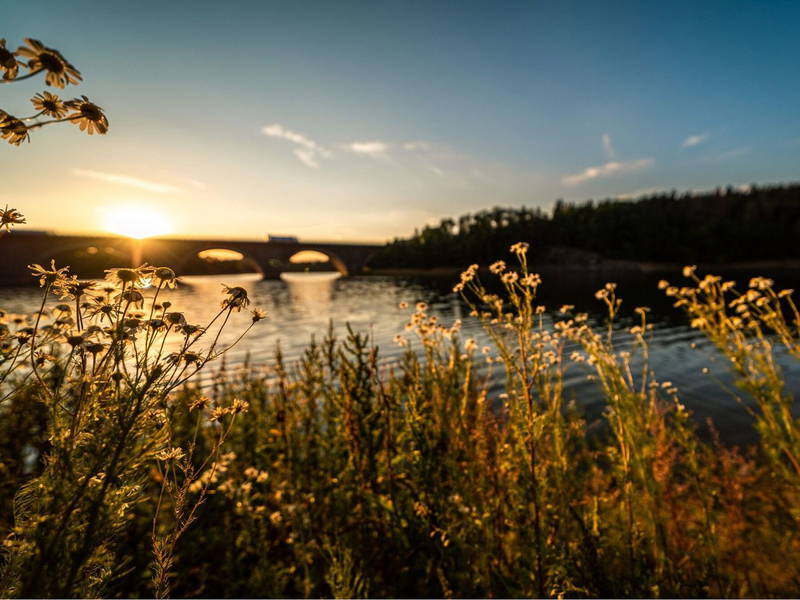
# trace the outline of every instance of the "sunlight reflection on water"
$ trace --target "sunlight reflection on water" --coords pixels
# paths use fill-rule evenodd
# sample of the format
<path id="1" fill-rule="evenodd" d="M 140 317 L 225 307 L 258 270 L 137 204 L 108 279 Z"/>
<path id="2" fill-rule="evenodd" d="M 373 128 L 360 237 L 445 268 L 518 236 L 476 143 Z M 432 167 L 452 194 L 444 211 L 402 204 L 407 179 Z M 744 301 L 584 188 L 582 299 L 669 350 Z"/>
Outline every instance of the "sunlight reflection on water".
<path id="1" fill-rule="evenodd" d="M 415 302 L 424 301 L 429 305 L 429 314 L 437 316 L 442 324 L 450 325 L 456 319 L 463 320 L 462 339 L 474 337 L 479 347 L 491 344 L 477 320 L 468 316 L 468 310 L 458 296 L 450 292 L 451 282 L 383 277 L 340 277 L 338 273 L 286 273 L 278 280 L 261 280 L 258 274 L 182 277 L 180 287 L 166 293 L 174 305 L 170 310 L 183 311 L 191 324 L 205 325 L 220 309 L 223 285 L 244 287 L 248 292 L 252 305 L 268 311 L 268 318 L 258 323 L 243 341 L 228 354 L 227 363 L 233 365 L 248 356 L 254 364 L 270 362 L 278 343 L 288 363 L 298 359 L 312 338 L 321 340 L 332 323 L 335 334 L 344 336 L 348 322 L 355 331 L 366 333 L 379 348 L 379 358 L 385 365 L 397 362 L 405 351 L 392 341 L 396 333 L 401 333 Z M 725 438 L 740 439 L 749 428 L 750 418 L 734 398 L 732 383 L 714 348 L 681 320 L 653 311 L 655 327 L 651 341 L 651 365 L 661 381 L 670 380 L 680 389 L 681 399 L 701 422 L 711 416 Z M 571 365 L 565 374 L 566 396 L 584 406 L 591 418 L 598 418 L 603 408 L 603 403 L 593 384 L 586 381 L 587 372 L 585 365 Z M 0 306 L 11 312 L 29 312 L 35 310 L 42 297 L 37 287 L 0 288 Z M 251 320 L 249 311 L 233 314 L 220 340 L 222 346 L 232 343 Z M 777 357 L 784 368 L 788 389 L 800 391 L 800 368 L 784 352 Z M 618 328 L 619 348 L 623 349 L 631 341 L 625 330 L 632 322 L 623 320 Z M 489 396 L 496 397 L 501 391 L 502 377 L 497 370 Z M 558 306 L 574 298 L 547 298 L 550 306 Z M 711 368 L 711 375 L 701 375 L 702 367 Z M 410 307 L 404 311 L 397 307 L 402 301 Z M 586 289 L 586 296 L 592 298 L 592 290 Z M 486 373 L 486 365 L 481 363 L 481 371 Z M 406 334 L 416 348 L 413 336 Z M 726 392 L 719 382 L 730 388 Z"/>

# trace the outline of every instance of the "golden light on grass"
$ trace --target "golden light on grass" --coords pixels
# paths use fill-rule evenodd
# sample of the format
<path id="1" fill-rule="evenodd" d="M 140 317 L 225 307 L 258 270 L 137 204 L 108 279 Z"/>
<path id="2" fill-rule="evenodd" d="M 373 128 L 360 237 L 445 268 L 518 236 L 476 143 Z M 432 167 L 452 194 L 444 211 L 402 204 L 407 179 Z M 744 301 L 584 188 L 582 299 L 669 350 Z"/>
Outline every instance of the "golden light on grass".
<path id="1" fill-rule="evenodd" d="M 127 205 L 114 208 L 108 214 L 105 220 L 104 227 L 107 231 L 128 237 L 138 239 L 171 233 L 171 227 L 167 219 L 161 214 L 149 207 L 141 205 Z"/>

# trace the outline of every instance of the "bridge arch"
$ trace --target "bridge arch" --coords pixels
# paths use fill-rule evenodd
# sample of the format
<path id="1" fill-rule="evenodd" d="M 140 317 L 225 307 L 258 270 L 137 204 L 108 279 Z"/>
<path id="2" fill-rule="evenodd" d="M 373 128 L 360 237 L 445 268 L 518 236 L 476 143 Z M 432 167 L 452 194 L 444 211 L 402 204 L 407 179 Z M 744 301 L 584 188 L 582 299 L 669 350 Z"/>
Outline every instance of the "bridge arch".
<path id="1" fill-rule="evenodd" d="M 293 262 L 293 259 L 304 254 L 325 256 L 333 268 L 340 273 L 343 277 L 349 275 L 349 271 L 343 260 L 333 252 L 323 248 L 318 248 L 311 246 L 296 249 L 289 257 L 287 262 Z"/>
<path id="2" fill-rule="evenodd" d="M 214 243 L 210 244 L 199 245 L 188 252 L 173 253 L 173 260 L 167 265 L 175 269 L 178 274 L 184 273 L 192 262 L 198 260 L 209 262 L 215 261 L 224 262 L 228 261 L 235 262 L 241 261 L 263 277 L 266 273 L 265 266 L 259 258 L 251 253 L 235 244 L 227 244 Z"/>

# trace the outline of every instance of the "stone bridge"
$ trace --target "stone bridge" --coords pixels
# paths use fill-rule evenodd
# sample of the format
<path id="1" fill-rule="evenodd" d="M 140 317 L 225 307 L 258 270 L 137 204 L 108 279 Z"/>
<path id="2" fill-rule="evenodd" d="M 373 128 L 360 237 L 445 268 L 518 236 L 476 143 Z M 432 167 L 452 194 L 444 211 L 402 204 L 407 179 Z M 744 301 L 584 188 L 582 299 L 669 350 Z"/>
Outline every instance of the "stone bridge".
<path id="1" fill-rule="evenodd" d="M 266 278 L 276 278 L 289 264 L 289 259 L 301 251 L 315 251 L 326 255 L 334 268 L 345 276 L 363 272 L 368 260 L 382 246 L 350 243 L 193 239 L 146 239 L 140 240 L 114 236 L 55 235 L 42 232 L 15 231 L 0 235 L 0 284 L 28 283 L 33 280 L 26 266 L 33 263 L 48 264 L 51 258 L 55 259 L 58 266 L 70 264 L 79 276 L 94 277 L 101 276 L 103 269 L 112 266 L 127 266 L 144 262 L 159 266 L 170 266 L 179 274 L 191 274 L 191 265 L 202 251 L 216 249 L 232 250 L 239 253 Z"/>

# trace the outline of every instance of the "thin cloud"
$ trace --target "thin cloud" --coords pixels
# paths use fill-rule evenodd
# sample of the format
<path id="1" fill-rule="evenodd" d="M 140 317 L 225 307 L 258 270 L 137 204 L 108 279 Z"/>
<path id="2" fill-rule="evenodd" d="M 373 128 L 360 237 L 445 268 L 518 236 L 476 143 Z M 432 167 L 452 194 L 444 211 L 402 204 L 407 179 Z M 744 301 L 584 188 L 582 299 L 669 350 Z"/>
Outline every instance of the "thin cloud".
<path id="1" fill-rule="evenodd" d="M 132 187 L 152 192 L 165 194 L 182 192 L 182 189 L 174 185 L 146 180 L 123 174 L 112 173 L 83 169 L 72 169 L 72 173 L 77 176 L 104 182 Z"/>
<path id="2" fill-rule="evenodd" d="M 750 146 L 742 146 L 727 150 L 716 155 L 711 157 L 710 156 L 711 160 L 722 161 L 728 160 L 744 156 L 751 153 L 752 149 Z"/>
<path id="3" fill-rule="evenodd" d="M 615 175 L 634 172 L 649 168 L 656 162 L 653 158 L 642 158 L 634 160 L 622 162 L 614 161 L 608 162 L 602 165 L 589 167 L 580 173 L 564 176 L 561 180 L 562 184 L 569 186 L 577 185 L 596 178 L 603 178 Z"/>
<path id="4" fill-rule="evenodd" d="M 390 147 L 387 143 L 379 141 L 368 141 L 366 142 L 352 142 L 346 146 L 349 150 L 357 154 L 375 157 L 384 156 L 389 151 Z"/>
<path id="5" fill-rule="evenodd" d="M 682 145 L 684 148 L 696 146 L 706 141 L 711 137 L 709 132 L 705 132 L 705 133 L 693 135 L 688 136 L 683 142 Z"/>
<path id="6" fill-rule="evenodd" d="M 604 133 L 601 138 L 605 155 L 607 159 L 612 160 L 616 157 L 615 152 L 612 144 L 610 134 Z"/>
<path id="7" fill-rule="evenodd" d="M 292 131 L 285 128 L 279 124 L 276 123 L 262 127 L 262 132 L 265 136 L 286 140 L 301 147 L 294 150 L 295 156 L 302 162 L 308 166 L 314 168 L 319 168 L 319 158 L 329 158 L 332 154 L 326 149 L 313 140 L 303 134 Z"/>

